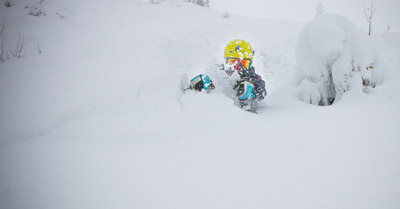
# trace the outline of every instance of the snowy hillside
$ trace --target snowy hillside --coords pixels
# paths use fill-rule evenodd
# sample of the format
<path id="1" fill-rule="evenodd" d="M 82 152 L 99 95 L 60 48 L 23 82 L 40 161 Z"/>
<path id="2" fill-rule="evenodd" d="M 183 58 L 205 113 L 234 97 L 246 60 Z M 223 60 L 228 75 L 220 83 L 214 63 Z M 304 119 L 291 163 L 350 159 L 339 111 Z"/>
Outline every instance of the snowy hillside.
<path id="1" fill-rule="evenodd" d="M 384 63 L 384 76 L 382 84 L 372 89 L 344 94 L 340 101 L 329 107 L 314 106 L 297 100 L 293 93 L 292 76 L 296 70 L 295 47 L 298 36 L 304 24 L 286 21 L 259 19 L 231 15 L 226 19 L 222 13 L 176 0 L 170 0 L 154 5 L 144 1 L 122 0 L 115 4 L 105 1 L 45 1 L 41 8 L 45 15 L 33 16 L 27 15 L 38 0 L 13 1 L 12 7 L 6 8 L 1 0 L 0 13 L 6 17 L 8 48 L 15 48 L 15 34 L 22 34 L 26 43 L 22 59 L 13 57 L 0 64 L 0 208 L 9 209 L 41 208 L 45 209 L 132 208 L 336 208 L 400 208 L 400 182 L 400 152 L 399 110 L 400 34 L 391 34 L 387 37 L 375 36 L 371 40 Z M 241 110 L 235 103 L 230 86 L 239 76 L 228 76 L 215 65 L 223 62 L 223 49 L 228 42 L 239 37 L 250 42 L 255 49 L 255 69 L 265 80 L 268 94 L 256 114 Z M 181 90 L 188 80 L 201 72 L 210 75 L 217 89 L 209 94 Z"/>

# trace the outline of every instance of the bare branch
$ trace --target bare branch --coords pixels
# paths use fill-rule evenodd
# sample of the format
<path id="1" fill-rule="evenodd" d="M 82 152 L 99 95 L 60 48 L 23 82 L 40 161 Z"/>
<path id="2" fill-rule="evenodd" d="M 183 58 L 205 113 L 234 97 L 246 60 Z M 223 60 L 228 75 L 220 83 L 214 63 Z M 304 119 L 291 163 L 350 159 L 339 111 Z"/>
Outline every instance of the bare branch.
<path id="1" fill-rule="evenodd" d="M 390 28 L 390 24 L 388 24 L 387 27 L 385 34 L 385 36 L 387 36 L 389 32 Z"/>
<path id="2" fill-rule="evenodd" d="M 6 21 L 6 19 L 4 19 L 1 24 L 0 29 L 0 36 L 4 36 L 5 35 L 5 31 L 7 26 Z"/>
<path id="3" fill-rule="evenodd" d="M 15 38 L 16 44 L 14 50 L 12 50 L 12 54 L 14 57 L 21 58 L 23 55 L 25 44 L 25 42 L 23 34 L 20 32 L 16 34 Z"/>
<path id="4" fill-rule="evenodd" d="M 0 26 L 0 62 L 5 62 L 7 54 L 6 49 L 7 49 L 6 44 L 5 37 L 6 39 L 5 35 L 6 27 L 7 29 L 6 19 L 3 19 L 3 20 Z"/>
<path id="5" fill-rule="evenodd" d="M 372 0 L 370 6 L 371 7 L 365 8 L 364 9 L 364 15 L 368 23 L 368 35 L 371 36 L 373 30 L 372 23 L 375 15 L 376 9 L 374 8 L 374 4 L 373 0 Z"/>
<path id="6" fill-rule="evenodd" d="M 41 46 L 39 40 L 35 39 L 33 45 L 34 43 L 33 48 L 34 49 L 39 53 L 37 54 L 42 54 Z"/>

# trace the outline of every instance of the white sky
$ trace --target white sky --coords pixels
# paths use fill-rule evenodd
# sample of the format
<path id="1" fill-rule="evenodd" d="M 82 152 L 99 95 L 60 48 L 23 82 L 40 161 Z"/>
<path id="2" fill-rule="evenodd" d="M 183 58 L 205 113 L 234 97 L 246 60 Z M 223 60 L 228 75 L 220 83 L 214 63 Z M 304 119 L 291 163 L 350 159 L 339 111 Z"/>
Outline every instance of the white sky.
<path id="1" fill-rule="evenodd" d="M 314 18 L 319 0 L 210 0 L 210 7 L 220 11 L 226 11 L 232 14 L 239 14 L 244 16 L 261 17 L 272 19 L 281 19 L 292 20 L 302 22 L 308 22 Z M 337 13 L 345 16 L 356 24 L 360 28 L 367 32 L 367 22 L 363 13 L 363 8 L 370 6 L 372 0 L 321 0 L 325 13 Z M 374 0 L 374 3 L 376 10 L 375 18 L 373 24 L 374 32 L 381 33 L 386 31 L 388 23 L 390 26 L 390 32 L 400 32 L 400 0 Z"/>

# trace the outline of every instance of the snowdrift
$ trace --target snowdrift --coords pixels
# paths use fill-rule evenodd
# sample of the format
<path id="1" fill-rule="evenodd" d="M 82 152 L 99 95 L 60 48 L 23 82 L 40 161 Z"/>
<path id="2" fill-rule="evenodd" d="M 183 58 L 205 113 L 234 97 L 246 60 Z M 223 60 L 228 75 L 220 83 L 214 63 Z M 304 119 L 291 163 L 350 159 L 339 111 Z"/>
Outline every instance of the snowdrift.
<path id="1" fill-rule="evenodd" d="M 339 101 L 342 94 L 351 90 L 357 91 L 361 91 L 363 82 L 369 86 L 375 86 L 382 82 L 383 71 L 383 67 L 379 58 L 370 45 L 360 33 L 355 25 L 349 20 L 341 15 L 331 14 L 319 16 L 304 27 L 299 36 L 296 49 L 298 73 L 297 78 L 299 98 L 303 101 L 313 104 L 324 105 L 331 105 L 335 100 Z M 369 65 L 373 65 L 373 69 L 365 70 Z"/>

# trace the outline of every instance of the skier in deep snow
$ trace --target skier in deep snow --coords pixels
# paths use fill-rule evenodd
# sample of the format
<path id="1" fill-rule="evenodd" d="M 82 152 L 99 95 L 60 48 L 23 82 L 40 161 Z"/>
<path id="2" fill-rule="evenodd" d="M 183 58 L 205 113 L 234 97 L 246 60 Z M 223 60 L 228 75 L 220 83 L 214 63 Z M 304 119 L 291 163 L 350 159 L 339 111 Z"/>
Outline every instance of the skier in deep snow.
<path id="1" fill-rule="evenodd" d="M 265 83 L 259 75 L 255 73 L 255 69 L 253 65 L 254 51 L 252 47 L 249 43 L 245 41 L 240 39 L 236 39 L 228 43 L 225 48 L 224 53 L 225 65 L 219 65 L 222 67 L 219 69 L 224 70 L 230 77 L 236 70 L 240 76 L 240 80 L 238 80 L 234 86 L 234 88 L 237 92 L 237 96 L 241 106 L 241 108 L 248 110 L 254 109 L 254 105 L 255 101 L 259 101 L 263 100 L 267 93 L 265 87 Z"/>
<path id="2" fill-rule="evenodd" d="M 233 88 L 237 93 L 238 100 L 242 109 L 254 111 L 255 109 L 255 102 L 263 100 L 267 93 L 265 87 L 265 83 L 259 75 L 255 73 L 255 69 L 252 63 L 253 63 L 254 51 L 249 43 L 243 40 L 237 39 L 227 43 L 224 54 L 225 64 L 219 65 L 221 70 L 224 70 L 230 77 L 236 70 L 241 78 L 236 83 Z M 209 76 L 204 74 L 200 74 L 190 80 L 190 84 L 188 88 L 199 91 L 205 90 L 209 92 L 215 88 Z"/>

